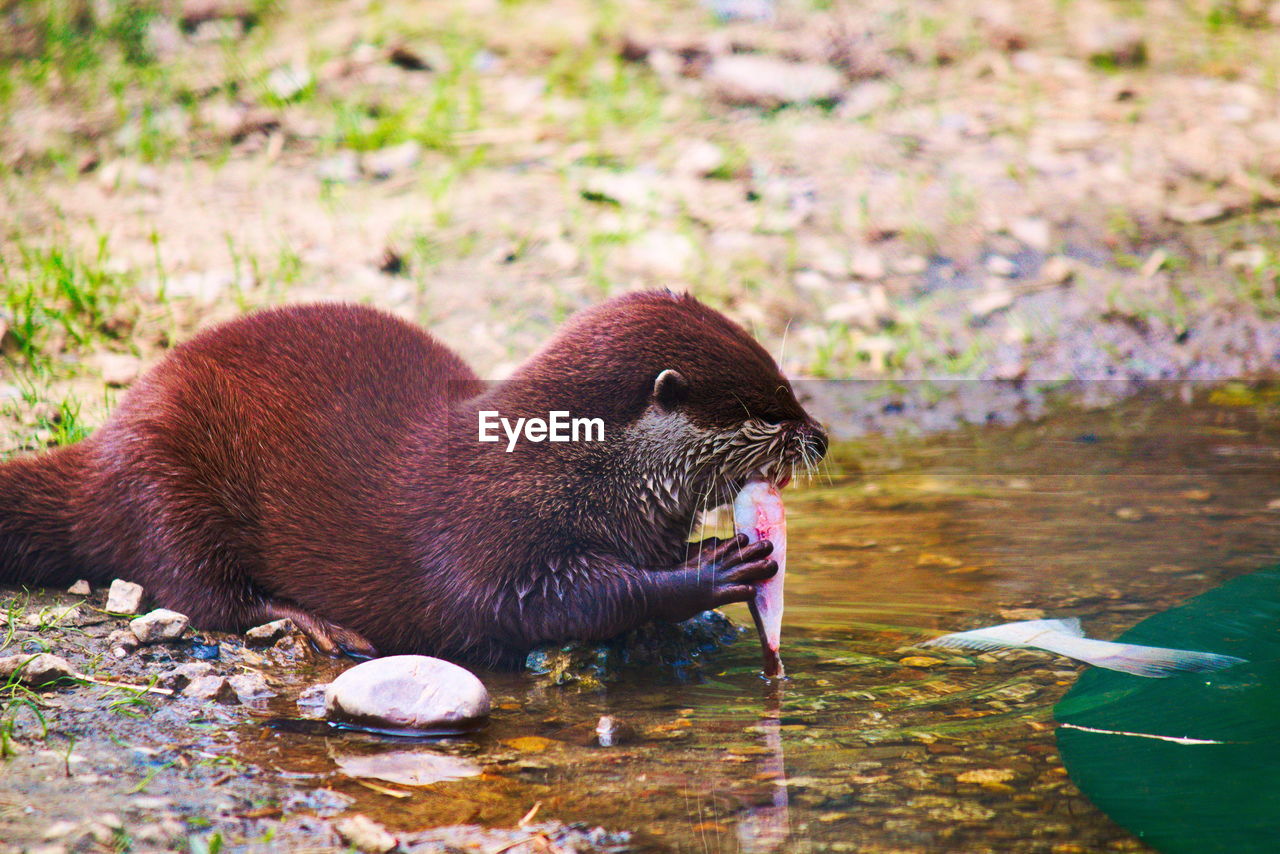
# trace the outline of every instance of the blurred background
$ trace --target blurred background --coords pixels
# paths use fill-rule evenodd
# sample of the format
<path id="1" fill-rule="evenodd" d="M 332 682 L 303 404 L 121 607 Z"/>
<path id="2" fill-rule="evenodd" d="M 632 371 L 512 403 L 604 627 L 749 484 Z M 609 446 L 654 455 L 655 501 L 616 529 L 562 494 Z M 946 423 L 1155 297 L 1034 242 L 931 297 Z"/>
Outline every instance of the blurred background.
<path id="1" fill-rule="evenodd" d="M 1263 0 L 991 0 L 682 0 L 456 0 L 452 2 L 211 0 L 3 0 L 0 6 L 0 327 L 3 451 L 72 439 L 94 424 L 139 371 L 197 328 L 259 306 L 320 298 L 368 302 L 427 325 L 489 377 L 502 378 L 572 311 L 634 287 L 688 289 L 751 328 L 795 377 L 869 380 L 864 405 L 933 426 L 1018 419 L 1027 398 L 1077 381 L 1178 379 L 1221 380 L 1272 369 L 1280 359 L 1277 222 L 1280 199 L 1280 3 Z M 949 388 L 969 388 L 967 402 L 948 408 Z"/>

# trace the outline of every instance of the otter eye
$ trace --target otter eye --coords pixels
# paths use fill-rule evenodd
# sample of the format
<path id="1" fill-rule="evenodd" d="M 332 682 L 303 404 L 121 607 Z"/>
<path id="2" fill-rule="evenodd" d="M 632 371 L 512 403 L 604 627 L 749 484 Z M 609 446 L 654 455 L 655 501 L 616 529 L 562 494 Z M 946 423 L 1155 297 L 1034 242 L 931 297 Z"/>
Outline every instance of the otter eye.
<path id="1" fill-rule="evenodd" d="M 686 400 L 689 393 L 689 384 L 687 379 L 675 369 L 666 369 L 657 375 L 654 384 L 653 398 L 663 407 L 669 409 L 673 408 Z"/>

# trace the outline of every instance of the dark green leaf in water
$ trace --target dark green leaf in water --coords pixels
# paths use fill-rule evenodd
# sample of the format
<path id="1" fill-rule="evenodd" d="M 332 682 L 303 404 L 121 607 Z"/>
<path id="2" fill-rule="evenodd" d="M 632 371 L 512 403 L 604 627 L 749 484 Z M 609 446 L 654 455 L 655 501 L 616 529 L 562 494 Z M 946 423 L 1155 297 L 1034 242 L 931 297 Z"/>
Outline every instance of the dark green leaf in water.
<path id="1" fill-rule="evenodd" d="M 1059 748 L 1071 777 L 1095 804 L 1154 847 L 1169 854 L 1272 851 L 1280 838 L 1280 611 L 1280 566 L 1233 580 L 1174 609 L 1145 620 L 1119 638 L 1123 642 L 1225 653 L 1248 659 L 1248 663 L 1213 673 L 1186 673 L 1164 679 L 1149 679 L 1101 669 L 1089 670 L 1055 708 Z"/>

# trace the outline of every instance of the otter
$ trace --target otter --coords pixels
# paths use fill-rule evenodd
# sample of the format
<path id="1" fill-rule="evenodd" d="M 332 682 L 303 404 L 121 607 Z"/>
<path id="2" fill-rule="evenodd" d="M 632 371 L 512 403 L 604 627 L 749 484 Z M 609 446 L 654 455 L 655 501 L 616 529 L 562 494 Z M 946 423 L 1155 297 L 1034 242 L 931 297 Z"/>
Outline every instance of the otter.
<path id="1" fill-rule="evenodd" d="M 185 613 L 201 629 L 233 631 L 288 617 L 324 652 L 363 656 L 417 652 L 485 668 L 519 667 L 530 648 L 546 642 L 607 639 L 650 620 L 681 621 L 709 608 L 751 599 L 755 585 L 777 572 L 768 540 L 748 545 L 745 536 L 690 542 L 700 511 L 725 503 L 752 476 L 783 485 L 796 467 L 814 464 L 826 451 L 826 439 L 768 353 L 738 325 L 688 295 L 645 291 L 616 298 L 572 316 L 546 345 L 503 382 L 483 383 L 464 361 L 422 329 L 376 309 L 340 304 L 292 306 L 256 312 L 204 331 L 173 350 L 138 380 L 103 426 L 81 442 L 0 464 L 0 582 L 47 586 L 120 578 L 140 583 L 156 604 Z M 556 411 L 603 421 L 603 437 L 589 441 L 478 441 L 480 413 L 497 413 L 513 422 Z"/>

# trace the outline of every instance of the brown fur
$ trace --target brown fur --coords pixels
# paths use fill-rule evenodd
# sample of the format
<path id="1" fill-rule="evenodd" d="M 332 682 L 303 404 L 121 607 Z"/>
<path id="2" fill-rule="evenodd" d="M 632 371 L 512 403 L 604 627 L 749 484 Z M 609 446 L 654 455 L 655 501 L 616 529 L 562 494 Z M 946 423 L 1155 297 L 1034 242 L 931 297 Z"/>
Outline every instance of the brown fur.
<path id="1" fill-rule="evenodd" d="M 44 585 L 121 577 L 143 584 L 156 603 L 187 613 L 198 627 L 235 631 L 275 617 L 291 616 L 322 646 L 367 653 L 418 652 L 484 665 L 512 665 L 538 642 L 606 638 L 650 619 L 684 619 L 703 609 L 750 597 L 753 583 L 776 572 L 767 543 L 744 549 L 741 541 L 686 543 L 697 510 L 728 495 L 751 469 L 776 457 L 778 467 L 822 455 L 826 440 L 800 407 L 770 357 L 739 327 L 691 298 L 659 293 L 625 296 L 571 318 L 556 337 L 505 383 L 483 384 L 464 362 L 421 329 L 371 309 L 338 305 L 290 307 L 253 314 L 203 333 L 175 350 L 138 382 L 102 429 L 79 444 L 0 465 L 0 581 Z M 604 443 L 558 443 L 480 444 L 475 433 L 479 409 L 497 409 L 504 417 L 540 416 L 555 408 L 606 420 Z M 771 430 L 767 444 L 724 441 L 749 418 Z M 690 425 L 689 434 L 663 440 L 667 425 Z M 669 368 L 681 375 L 657 389 L 654 379 Z M 664 473 L 681 481 L 672 495 L 661 486 Z M 656 434 L 636 425 L 659 424 Z"/>

